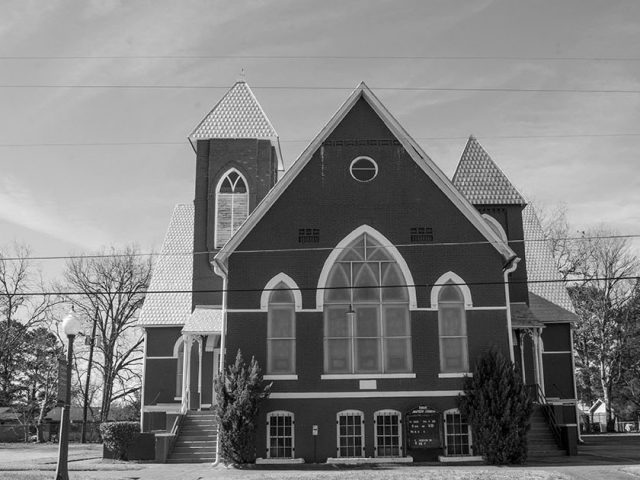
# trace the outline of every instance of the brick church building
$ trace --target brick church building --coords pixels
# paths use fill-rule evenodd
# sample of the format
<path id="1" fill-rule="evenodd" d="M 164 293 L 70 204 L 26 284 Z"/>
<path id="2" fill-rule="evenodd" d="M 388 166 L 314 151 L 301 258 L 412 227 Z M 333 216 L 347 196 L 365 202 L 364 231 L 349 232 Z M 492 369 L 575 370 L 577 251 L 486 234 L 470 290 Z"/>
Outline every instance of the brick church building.
<path id="1" fill-rule="evenodd" d="M 172 431 L 177 437 L 170 461 L 212 461 L 216 455 L 215 420 L 208 413 L 216 401 L 212 383 L 222 366 L 232 363 L 239 348 L 247 359 L 255 356 L 273 390 L 260 412 L 256 448 L 260 462 L 402 462 L 435 458 L 447 461 L 472 458 L 477 454 L 471 430 L 456 408 L 464 380 L 481 354 L 494 346 L 516 364 L 538 405 L 540 429 L 531 429 L 530 454 L 573 454 L 577 434 L 571 324 L 576 318 L 534 212 L 475 138 L 470 136 L 452 180 L 447 177 L 363 82 L 356 88 L 299 157 L 285 172 L 278 136 L 247 83 L 237 82 L 188 137 L 196 154 L 195 201 L 176 206 L 138 323 L 145 331 L 142 418 L 143 431 Z"/>

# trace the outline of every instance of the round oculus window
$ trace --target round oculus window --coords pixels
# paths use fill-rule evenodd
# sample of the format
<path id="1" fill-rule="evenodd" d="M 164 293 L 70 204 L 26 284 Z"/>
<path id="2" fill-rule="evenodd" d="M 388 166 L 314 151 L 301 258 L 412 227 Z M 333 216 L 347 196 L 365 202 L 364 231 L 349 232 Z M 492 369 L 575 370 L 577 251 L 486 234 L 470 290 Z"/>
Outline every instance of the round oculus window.
<path id="1" fill-rule="evenodd" d="M 350 169 L 351 176 L 356 180 L 360 182 L 368 182 L 374 179 L 377 175 L 378 171 L 378 167 L 375 161 L 368 157 L 358 157 L 351 162 Z"/>

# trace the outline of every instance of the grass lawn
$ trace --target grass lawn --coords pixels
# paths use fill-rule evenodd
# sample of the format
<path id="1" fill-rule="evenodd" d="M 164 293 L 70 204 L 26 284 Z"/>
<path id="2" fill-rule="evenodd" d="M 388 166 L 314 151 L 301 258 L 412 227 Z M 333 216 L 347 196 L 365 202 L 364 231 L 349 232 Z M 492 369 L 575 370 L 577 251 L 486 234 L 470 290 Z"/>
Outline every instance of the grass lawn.
<path id="1" fill-rule="evenodd" d="M 489 469 L 485 466 L 465 469 L 453 468 L 414 467 L 410 466 L 387 468 L 346 469 L 334 471 L 330 470 L 263 470 L 259 469 L 243 470 L 220 467 L 213 469 L 208 466 L 187 466 L 168 465 L 160 470 L 156 468 L 149 468 L 133 472 L 119 471 L 87 472 L 70 471 L 70 480 L 81 480 L 128 479 L 132 478 L 162 480 L 176 479 L 187 480 L 203 478 L 216 479 L 256 480 L 260 479 L 343 480 L 423 480 L 427 478 L 431 480 L 568 480 L 570 477 L 554 472 L 511 468 Z M 53 471 L 47 472 L 0 472 L 0 479 L 23 480 L 52 480 Z"/>

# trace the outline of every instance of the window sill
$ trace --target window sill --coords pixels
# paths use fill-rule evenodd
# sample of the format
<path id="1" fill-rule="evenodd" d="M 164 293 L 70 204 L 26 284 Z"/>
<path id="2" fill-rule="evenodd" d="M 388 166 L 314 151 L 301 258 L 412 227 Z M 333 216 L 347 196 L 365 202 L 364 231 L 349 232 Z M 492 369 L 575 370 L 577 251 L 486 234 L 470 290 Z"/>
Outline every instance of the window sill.
<path id="1" fill-rule="evenodd" d="M 270 375 L 265 375 L 263 376 L 263 380 L 298 380 L 298 375 L 296 374 L 268 374 Z"/>
<path id="2" fill-rule="evenodd" d="M 480 456 L 465 455 L 457 456 L 442 456 L 442 455 L 438 457 L 439 462 L 444 463 L 452 463 L 475 462 L 482 462 L 484 457 Z"/>
<path id="3" fill-rule="evenodd" d="M 385 373 L 383 374 L 325 374 L 321 375 L 321 380 L 332 380 L 355 379 L 412 379 L 416 378 L 416 373 Z"/>
<path id="4" fill-rule="evenodd" d="M 181 401 L 182 399 L 182 397 L 180 396 L 176 396 L 175 398 L 174 396 L 174 401 Z"/>
<path id="5" fill-rule="evenodd" d="M 255 464 L 301 464 L 305 463 L 304 458 L 256 458 Z"/>
<path id="6" fill-rule="evenodd" d="M 438 374 L 438 378 L 456 378 L 473 377 L 473 373 L 469 372 L 461 372 L 457 373 L 440 373 Z"/>

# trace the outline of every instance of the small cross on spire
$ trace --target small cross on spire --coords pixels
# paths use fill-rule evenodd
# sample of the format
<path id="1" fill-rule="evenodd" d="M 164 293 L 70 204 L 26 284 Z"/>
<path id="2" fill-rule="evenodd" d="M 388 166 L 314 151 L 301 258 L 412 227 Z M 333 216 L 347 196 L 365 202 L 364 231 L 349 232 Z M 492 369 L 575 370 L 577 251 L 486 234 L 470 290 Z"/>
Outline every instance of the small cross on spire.
<path id="1" fill-rule="evenodd" d="M 242 82 L 245 83 L 246 81 L 246 76 L 244 68 L 242 68 L 240 73 L 238 77 L 238 82 Z"/>

